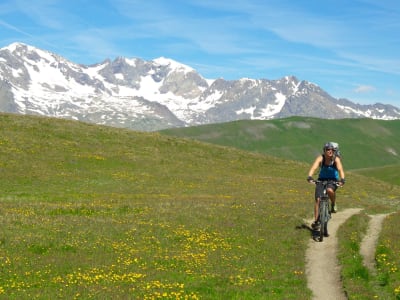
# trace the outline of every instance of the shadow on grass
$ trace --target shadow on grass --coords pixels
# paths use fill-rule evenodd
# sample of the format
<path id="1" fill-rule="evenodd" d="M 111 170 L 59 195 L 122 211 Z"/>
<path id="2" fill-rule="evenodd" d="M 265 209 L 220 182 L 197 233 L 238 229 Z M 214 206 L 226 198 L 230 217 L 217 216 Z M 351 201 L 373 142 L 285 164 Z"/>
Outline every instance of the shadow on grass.
<path id="1" fill-rule="evenodd" d="M 298 230 L 308 230 L 310 232 L 311 238 L 315 241 L 319 241 L 320 231 L 316 229 L 314 229 L 310 226 L 308 224 L 302 223 L 301 225 L 297 225 L 296 228 Z"/>

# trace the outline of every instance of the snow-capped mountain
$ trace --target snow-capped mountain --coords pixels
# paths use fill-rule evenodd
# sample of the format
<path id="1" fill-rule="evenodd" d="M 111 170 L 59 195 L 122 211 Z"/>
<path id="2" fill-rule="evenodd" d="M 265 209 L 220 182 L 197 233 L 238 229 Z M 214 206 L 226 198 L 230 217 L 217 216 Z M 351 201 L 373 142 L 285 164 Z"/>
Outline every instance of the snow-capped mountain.
<path id="1" fill-rule="evenodd" d="M 75 64 L 55 54 L 25 44 L 15 43 L 0 49 L 0 111 L 24 114 L 33 114 L 73 119 L 100 124 L 150 131 L 165 128 L 224 122 L 242 119 L 266 119 L 287 117 L 292 115 L 325 118 L 353 118 L 364 117 L 380 119 L 400 119 L 400 110 L 394 106 L 381 104 L 369 105 L 359 105 L 345 99 L 335 99 L 329 95 L 316 85 L 306 81 L 300 81 L 291 75 L 278 80 L 254 79 L 225 80 L 221 79 L 213 80 L 205 79 L 192 68 L 167 58 L 160 58 L 150 61 L 138 59 L 118 58 L 89 66 Z"/>

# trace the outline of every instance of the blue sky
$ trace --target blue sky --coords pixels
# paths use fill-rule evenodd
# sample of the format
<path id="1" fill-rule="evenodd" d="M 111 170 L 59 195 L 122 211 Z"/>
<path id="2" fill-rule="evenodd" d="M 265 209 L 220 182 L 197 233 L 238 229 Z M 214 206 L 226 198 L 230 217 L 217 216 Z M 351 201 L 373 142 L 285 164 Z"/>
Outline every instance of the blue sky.
<path id="1" fill-rule="evenodd" d="M 230 80 L 242 78 L 267 79 L 274 80 L 289 75 L 315 83 L 335 98 L 347 98 L 354 102 L 362 104 L 385 103 L 400 107 L 400 1 L 394 0 L 195 0 L 2 0 L 0 4 L 0 48 L 15 42 L 22 42 L 60 55 L 74 62 L 88 65 L 100 62 L 108 58 L 113 59 L 119 56 L 149 60 L 163 56 L 195 68 L 206 79 L 222 78 Z"/>

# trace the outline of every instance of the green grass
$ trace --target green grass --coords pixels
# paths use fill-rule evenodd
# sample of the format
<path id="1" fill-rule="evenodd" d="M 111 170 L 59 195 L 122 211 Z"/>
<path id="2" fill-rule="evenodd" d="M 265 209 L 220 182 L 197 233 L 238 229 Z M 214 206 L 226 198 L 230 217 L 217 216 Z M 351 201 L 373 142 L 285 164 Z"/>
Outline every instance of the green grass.
<path id="1" fill-rule="evenodd" d="M 339 230 L 339 261 L 342 266 L 342 272 L 343 284 L 347 292 L 350 299 L 400 299 L 400 249 L 398 241 L 399 238 L 398 227 L 400 223 L 400 214 L 392 214 L 385 219 L 379 241 L 376 249 L 375 258 L 376 263 L 375 268 L 376 272 L 372 272 L 366 268 L 363 264 L 362 258 L 359 252 L 361 240 L 365 236 L 369 219 L 369 217 L 364 213 L 351 217 Z"/>
<path id="2" fill-rule="evenodd" d="M 303 227 L 304 219 L 311 219 L 314 188 L 304 180 L 309 164 L 251 152 L 153 133 L 145 133 L 56 119 L 0 114 L 0 299 L 158 299 L 310 299 L 311 293 L 307 288 L 304 256 L 311 234 Z M 341 209 L 348 207 L 362 207 L 368 212 L 387 212 L 399 209 L 399 188 L 380 181 L 372 180 L 372 184 L 360 175 L 349 173 L 345 188 L 339 190 L 338 199 Z"/>
<path id="3" fill-rule="evenodd" d="M 327 141 L 334 141 L 339 143 L 343 156 L 343 162 L 346 170 L 350 170 L 368 176 L 385 180 L 393 184 L 399 184 L 399 176 L 393 176 L 400 166 L 400 120 L 387 121 L 367 119 L 355 119 L 331 120 L 302 117 L 291 117 L 290 118 L 262 121 L 252 121 L 246 120 L 227 123 L 198 126 L 194 127 L 169 129 L 161 131 L 162 134 L 194 139 L 215 144 L 223 145 L 260 153 L 264 153 L 277 157 L 299 161 L 311 164 L 317 155 L 321 153 L 323 144 Z M 393 168 L 380 172 L 378 168 L 383 167 Z"/>
<path id="4" fill-rule="evenodd" d="M 378 243 L 376 254 L 376 260 L 378 272 L 377 281 L 381 288 L 394 299 L 400 299 L 400 246 L 398 242 L 400 237 L 399 231 L 398 230 L 400 222 L 400 213 L 398 212 L 387 217 L 383 225 L 383 230 Z"/>
<path id="5" fill-rule="evenodd" d="M 395 164 L 397 165 L 390 165 L 378 167 L 365 168 L 363 169 L 353 170 L 353 172 L 364 176 L 376 178 L 400 186 L 400 179 L 399 172 L 400 164 Z"/>
<path id="6" fill-rule="evenodd" d="M 366 233 L 369 217 L 364 213 L 349 218 L 348 220 L 340 229 L 338 233 L 339 245 L 339 252 L 338 256 L 340 264 L 343 266 L 341 272 L 345 289 L 349 295 L 349 299 L 373 299 L 378 296 L 382 296 L 382 293 L 375 292 L 373 275 L 363 264 L 363 259 L 360 253 L 360 244 Z M 382 299 L 386 299 L 387 295 L 386 296 Z"/>

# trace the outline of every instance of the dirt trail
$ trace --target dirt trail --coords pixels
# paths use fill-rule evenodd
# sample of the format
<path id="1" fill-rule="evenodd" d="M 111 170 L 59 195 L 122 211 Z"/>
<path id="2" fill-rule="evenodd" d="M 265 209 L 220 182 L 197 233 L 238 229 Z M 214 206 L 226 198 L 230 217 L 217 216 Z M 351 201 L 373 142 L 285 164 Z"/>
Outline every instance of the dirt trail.
<path id="1" fill-rule="evenodd" d="M 342 284 L 340 278 L 340 267 L 337 260 L 337 250 L 338 246 L 336 234 L 338 227 L 346 221 L 350 217 L 355 214 L 359 213 L 362 209 L 347 209 L 334 214 L 329 223 L 328 229 L 330 236 L 322 242 L 310 241 L 306 254 L 306 273 L 308 280 L 308 287 L 313 291 L 313 299 L 336 300 L 348 299 L 347 298 L 342 288 Z"/>
<path id="2" fill-rule="evenodd" d="M 359 213 L 361 209 L 355 208 L 345 210 L 334 214 L 329 224 L 329 234 L 331 235 L 322 242 L 310 241 L 306 254 L 306 274 L 308 278 L 308 287 L 313 291 L 313 300 L 343 300 L 347 299 L 342 287 L 342 283 L 340 279 L 340 266 L 337 260 L 337 252 L 338 244 L 336 234 L 338 228 L 342 224 L 350 217 L 355 214 Z M 375 250 L 381 227 L 383 221 L 387 214 L 380 215 L 372 215 L 369 223 L 367 232 L 360 246 L 360 252 L 363 257 L 365 266 L 374 273 L 374 262 Z"/>
<path id="3" fill-rule="evenodd" d="M 377 243 L 382 226 L 383 221 L 389 214 L 380 214 L 378 215 L 369 215 L 370 218 L 369 225 L 366 235 L 363 240 L 360 246 L 360 252 L 363 257 L 363 263 L 371 272 L 375 273 L 375 251 Z"/>

